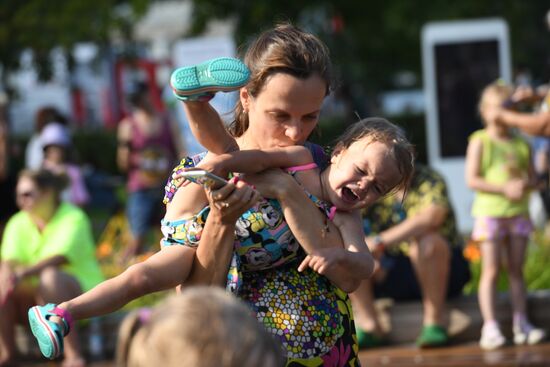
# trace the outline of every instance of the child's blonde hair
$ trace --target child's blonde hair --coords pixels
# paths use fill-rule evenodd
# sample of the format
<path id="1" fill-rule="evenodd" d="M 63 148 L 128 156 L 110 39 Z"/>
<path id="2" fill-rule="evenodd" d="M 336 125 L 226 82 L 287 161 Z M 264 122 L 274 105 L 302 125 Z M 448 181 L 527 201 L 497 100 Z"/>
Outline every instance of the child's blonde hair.
<path id="1" fill-rule="evenodd" d="M 513 91 L 512 87 L 500 79 L 488 85 L 482 90 L 478 106 L 479 113 L 483 116 L 482 111 L 488 106 L 490 97 L 496 97 L 501 104 L 505 102 L 511 96 Z M 482 117 L 484 125 L 486 123 Z"/>
<path id="2" fill-rule="evenodd" d="M 209 287 L 196 287 L 185 290 L 181 295 L 172 296 L 153 309 L 150 319 L 139 328 L 132 339 L 125 344 L 129 345 L 126 364 L 124 358 L 118 359 L 119 365 L 133 367 L 161 366 L 166 367 L 186 366 L 201 367 L 253 367 L 257 366 L 276 367 L 284 365 L 283 351 L 278 343 L 264 328 L 252 314 L 251 310 L 241 301 L 219 288 Z"/>

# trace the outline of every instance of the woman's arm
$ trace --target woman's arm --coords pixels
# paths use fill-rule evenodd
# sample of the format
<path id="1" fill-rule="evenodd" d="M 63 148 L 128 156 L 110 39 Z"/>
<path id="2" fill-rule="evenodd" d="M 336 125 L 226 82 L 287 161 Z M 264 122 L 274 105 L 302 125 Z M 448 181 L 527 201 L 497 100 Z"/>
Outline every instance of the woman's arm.
<path id="1" fill-rule="evenodd" d="M 501 109 L 498 113 L 498 119 L 506 125 L 519 128 L 526 133 L 531 135 L 550 136 L 550 112 L 525 113 Z"/>
<path id="2" fill-rule="evenodd" d="M 258 192 L 243 182 L 235 178 L 230 183 L 215 191 L 206 190 L 210 206 L 210 212 L 205 223 L 195 257 L 191 274 L 183 284 L 184 286 L 201 284 L 222 286 L 226 283 L 228 270 L 233 252 L 233 246 L 235 239 L 235 225 L 238 218 L 247 210 L 254 205 L 260 197 Z"/>
<path id="3" fill-rule="evenodd" d="M 40 272 L 48 267 L 58 267 L 64 264 L 68 263 L 67 258 L 62 255 L 55 255 L 40 261 L 32 265 L 28 266 L 15 266 L 15 274 L 18 281 L 22 279 L 40 274 Z"/>
<path id="4" fill-rule="evenodd" d="M 131 131 L 131 127 L 129 122 L 126 118 L 120 122 L 117 133 L 117 164 L 119 169 L 124 172 L 128 171 L 130 163 L 130 153 Z"/>
<path id="5" fill-rule="evenodd" d="M 228 152 L 239 150 L 239 147 L 234 139 L 227 131 L 217 111 L 207 102 L 189 102 L 182 103 L 184 107 L 191 131 L 193 135 L 201 145 L 205 147 L 207 151 L 217 154 L 222 154 Z"/>

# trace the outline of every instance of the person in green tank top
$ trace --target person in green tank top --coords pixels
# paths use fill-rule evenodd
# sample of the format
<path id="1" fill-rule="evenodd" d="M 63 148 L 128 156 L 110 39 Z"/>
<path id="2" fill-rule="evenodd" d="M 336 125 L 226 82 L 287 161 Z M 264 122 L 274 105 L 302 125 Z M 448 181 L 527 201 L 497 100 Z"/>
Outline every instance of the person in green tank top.
<path id="1" fill-rule="evenodd" d="M 480 346 L 484 349 L 493 349 L 503 346 L 506 341 L 497 322 L 495 310 L 495 295 L 502 251 L 506 252 L 507 263 L 513 314 L 514 344 L 536 344 L 546 337 L 544 330 L 536 328 L 530 323 L 526 314 L 526 292 L 522 269 L 529 236 L 533 227 L 529 219 L 528 208 L 529 192 L 537 184 L 534 172 L 529 145 L 525 139 L 500 122 L 494 113 L 495 107 L 501 105 L 512 93 L 510 86 L 498 81 L 489 85 L 483 90 L 478 108 L 486 128 L 474 132 L 470 137 L 466 155 L 466 181 L 469 187 L 476 192 L 472 208 L 472 215 L 475 219 L 472 235 L 473 240 L 480 242 L 482 258 L 482 269 L 479 286 L 479 303 L 484 322 L 481 333 Z"/>

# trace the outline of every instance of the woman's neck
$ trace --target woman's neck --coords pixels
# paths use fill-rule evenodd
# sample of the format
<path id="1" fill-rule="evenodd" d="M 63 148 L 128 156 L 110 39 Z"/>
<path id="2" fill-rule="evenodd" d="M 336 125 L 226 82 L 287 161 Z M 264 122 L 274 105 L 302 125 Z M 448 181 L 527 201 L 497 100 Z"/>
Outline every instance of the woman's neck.
<path id="1" fill-rule="evenodd" d="M 241 151 L 242 150 L 257 149 L 262 149 L 256 140 L 256 139 L 250 136 L 245 132 L 243 135 L 235 139 Z"/>
<path id="2" fill-rule="evenodd" d="M 48 224 L 55 214 L 60 205 L 59 201 L 52 200 L 52 202 L 45 204 L 30 213 L 30 215 L 33 221 L 37 226 L 41 232 L 45 227 Z"/>

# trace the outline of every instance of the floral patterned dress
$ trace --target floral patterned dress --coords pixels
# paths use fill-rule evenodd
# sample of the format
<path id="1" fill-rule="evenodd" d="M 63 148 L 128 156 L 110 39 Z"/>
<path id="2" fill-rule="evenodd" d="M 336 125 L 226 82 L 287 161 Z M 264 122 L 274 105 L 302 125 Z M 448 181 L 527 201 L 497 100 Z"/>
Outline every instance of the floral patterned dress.
<path id="1" fill-rule="evenodd" d="M 282 215 L 280 204 L 274 200 L 263 199 L 252 208 L 244 213 L 237 222 L 234 247 L 235 251 L 228 276 L 228 288 L 251 306 L 260 322 L 279 340 L 286 351 L 287 366 L 359 366 L 357 340 L 355 334 L 351 305 L 347 294 L 330 283 L 328 279 L 309 269 L 300 273 L 297 268 L 305 254 L 291 232 Z M 193 217 L 174 222 L 162 222 L 164 236 L 163 245 L 197 245 L 209 211 L 208 206 Z M 168 182 L 166 189 L 165 201 L 169 202 L 180 184 L 176 182 Z M 202 157 L 184 158 L 174 172 L 184 167 L 193 167 Z M 323 211 L 328 206 L 310 194 L 309 196 Z"/>

